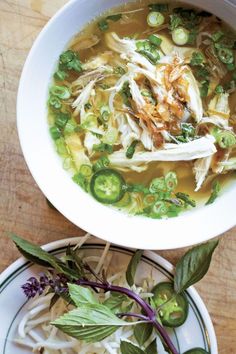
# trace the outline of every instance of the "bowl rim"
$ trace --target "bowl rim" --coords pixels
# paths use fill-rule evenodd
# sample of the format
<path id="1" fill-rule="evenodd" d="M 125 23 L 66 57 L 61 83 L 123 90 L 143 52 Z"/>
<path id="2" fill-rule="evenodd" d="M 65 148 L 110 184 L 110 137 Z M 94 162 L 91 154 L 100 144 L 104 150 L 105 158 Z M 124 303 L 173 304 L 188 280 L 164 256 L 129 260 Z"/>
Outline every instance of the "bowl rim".
<path id="1" fill-rule="evenodd" d="M 51 190 L 52 185 L 42 179 L 42 175 L 32 162 L 32 155 L 34 152 L 31 145 L 31 140 L 25 132 L 24 110 L 23 108 L 27 103 L 26 96 L 27 94 L 28 70 L 35 61 L 35 56 L 37 51 L 47 38 L 47 32 L 51 30 L 56 22 L 68 11 L 76 4 L 83 0 L 71 0 L 66 4 L 53 16 L 42 30 L 35 41 L 30 51 L 24 66 L 20 80 L 17 98 L 17 126 L 20 143 L 26 163 L 35 181 L 43 193 L 52 204 L 68 219 L 77 226 L 105 240 L 127 247 L 132 247 L 144 249 L 174 249 L 189 246 L 203 242 L 221 234 L 231 228 L 236 224 L 234 209 L 236 205 L 236 185 L 231 188 L 235 193 L 228 191 L 218 198 L 214 204 L 200 208 L 190 212 L 186 212 L 175 218 L 158 220 L 136 216 L 130 216 L 103 205 L 92 199 L 82 189 L 78 194 L 82 200 L 83 207 L 80 207 L 79 214 L 73 210 L 68 199 L 62 199 Z M 90 209 L 97 214 L 92 223 L 88 214 Z"/>

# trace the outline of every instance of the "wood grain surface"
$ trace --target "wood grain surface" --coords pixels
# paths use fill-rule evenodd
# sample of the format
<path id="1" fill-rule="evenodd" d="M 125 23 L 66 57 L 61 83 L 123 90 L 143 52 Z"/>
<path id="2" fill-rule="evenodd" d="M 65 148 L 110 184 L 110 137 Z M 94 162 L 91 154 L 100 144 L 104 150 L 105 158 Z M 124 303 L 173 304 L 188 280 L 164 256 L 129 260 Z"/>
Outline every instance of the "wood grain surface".
<path id="1" fill-rule="evenodd" d="M 17 134 L 16 121 L 16 98 L 19 79 L 23 65 L 32 44 L 39 32 L 53 14 L 67 1 L 63 0 L 0 0 L 0 272 L 13 262 L 19 255 L 7 237 L 7 232 L 13 232 L 37 243 L 42 244 L 65 237 L 82 235 L 83 231 L 76 227 L 56 211 L 49 208 L 44 197 L 38 188 L 28 170 L 21 151 Z M 207 306 L 213 321 L 217 335 L 220 354 L 236 354 L 236 227 L 224 234 L 208 274 L 197 286 L 199 292 Z M 186 251 L 182 249 L 175 251 L 158 252 L 175 264 L 178 258 Z M 188 236 L 191 237 L 191 229 Z"/>

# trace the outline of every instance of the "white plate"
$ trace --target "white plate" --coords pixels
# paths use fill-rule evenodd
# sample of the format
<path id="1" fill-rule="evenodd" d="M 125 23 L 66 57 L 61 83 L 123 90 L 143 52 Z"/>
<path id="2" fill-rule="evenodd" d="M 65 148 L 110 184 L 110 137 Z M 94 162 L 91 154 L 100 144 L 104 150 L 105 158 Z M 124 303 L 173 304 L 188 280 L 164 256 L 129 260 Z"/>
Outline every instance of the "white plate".
<path id="1" fill-rule="evenodd" d="M 21 285 L 25 283 L 30 276 L 37 276 L 39 272 L 42 268 L 36 266 L 22 258 L 14 263 L 0 275 L 0 317 L 1 321 L 0 342 L 0 354 L 26 354 L 31 353 L 24 348 L 15 345 L 13 341 L 16 336 L 16 331 L 17 325 L 26 312 L 26 299 L 21 289 Z M 216 337 L 212 323 L 206 308 L 200 297 L 194 288 L 190 288 L 186 293 L 190 307 L 188 318 L 184 325 L 170 332 L 173 341 L 181 353 L 191 348 L 197 347 L 201 347 L 213 354 L 218 354 Z M 144 278 L 146 274 L 150 274 L 150 269 L 153 268 L 153 274 L 157 282 L 169 280 L 173 279 L 173 266 L 164 259 L 153 252 L 146 251 L 139 266 L 138 273 L 138 279 Z M 133 252 L 130 250 L 116 246 L 110 246 L 113 253 L 112 262 L 119 268 L 124 268 L 124 264 L 128 263 L 130 256 Z M 68 244 L 74 245 L 78 242 L 79 238 L 71 238 L 50 243 L 43 248 L 51 252 L 55 255 L 62 255 L 65 251 Z M 82 247 L 89 252 L 101 252 L 104 243 L 98 239 L 92 238 Z"/>
<path id="2" fill-rule="evenodd" d="M 48 87 L 59 56 L 73 36 L 81 30 L 87 23 L 100 14 L 110 8 L 126 2 L 128 0 L 72 0 L 61 9 L 48 23 L 35 42 L 26 62 L 20 82 L 17 106 L 17 114 L 18 130 L 21 144 L 25 159 L 35 180 L 42 191 L 54 206 L 68 219 L 78 226 L 94 235 L 114 243 L 128 247 L 147 249 L 170 249 L 187 246 L 202 242 L 222 233 L 236 224 L 235 210 L 236 204 L 236 183 L 232 183 L 217 200 L 214 204 L 204 207 L 195 208 L 191 211 L 184 213 L 178 217 L 165 220 L 156 220 L 149 218 L 137 216 L 132 217 L 99 203 L 75 184 L 68 173 L 62 167 L 62 162 L 56 151 L 50 135 L 47 120 L 47 109 L 46 105 L 48 94 Z M 225 0 L 186 0 L 186 2 L 199 6 L 218 15 L 230 24 L 235 27 L 236 7 Z"/>

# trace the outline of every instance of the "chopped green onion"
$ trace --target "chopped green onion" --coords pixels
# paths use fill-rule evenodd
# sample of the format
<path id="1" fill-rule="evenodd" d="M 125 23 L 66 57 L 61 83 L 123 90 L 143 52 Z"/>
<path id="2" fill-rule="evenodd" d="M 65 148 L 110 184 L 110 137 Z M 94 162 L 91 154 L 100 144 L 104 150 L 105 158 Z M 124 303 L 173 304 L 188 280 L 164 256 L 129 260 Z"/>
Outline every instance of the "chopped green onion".
<path id="1" fill-rule="evenodd" d="M 108 20 L 112 20 L 110 21 L 116 22 L 122 18 L 122 14 L 113 14 L 115 15 L 110 15 L 105 18 Z"/>
<path id="2" fill-rule="evenodd" d="M 219 181 L 215 180 L 212 185 L 212 190 L 211 195 L 207 202 L 206 201 L 206 205 L 210 205 L 211 204 L 215 201 L 219 194 L 221 187 L 220 189 L 220 185 Z"/>
<path id="3" fill-rule="evenodd" d="M 236 145 L 236 137 L 234 133 L 230 131 L 228 131 L 224 130 L 226 131 L 221 131 L 216 134 L 216 138 L 217 142 L 221 148 L 226 149 L 231 147 L 235 145 Z"/>
<path id="4" fill-rule="evenodd" d="M 162 41 L 162 39 L 156 35 L 155 34 L 151 34 L 148 38 L 151 44 L 152 44 L 158 47 L 161 45 Z"/>
<path id="5" fill-rule="evenodd" d="M 70 119 L 69 119 L 66 124 L 64 130 L 64 134 L 67 135 L 74 133 L 78 125 L 77 124 L 74 120 Z"/>
<path id="6" fill-rule="evenodd" d="M 50 133 L 54 141 L 55 140 L 56 140 L 60 138 L 62 134 L 61 133 L 60 129 L 58 127 L 54 126 L 53 125 L 50 129 Z"/>
<path id="7" fill-rule="evenodd" d="M 153 206 L 152 211 L 153 209 L 154 214 L 161 216 L 165 215 L 168 211 L 168 208 L 166 204 L 164 203 L 166 202 L 161 201 L 157 201 Z"/>
<path id="8" fill-rule="evenodd" d="M 90 165 L 86 164 L 83 164 L 80 166 L 79 173 L 86 177 L 90 177 L 92 174 L 92 169 Z"/>
<path id="9" fill-rule="evenodd" d="M 49 100 L 48 102 L 50 106 L 56 109 L 60 109 L 62 106 L 62 104 L 59 98 L 53 95 L 50 95 Z"/>
<path id="10" fill-rule="evenodd" d="M 72 178 L 75 183 L 76 183 L 83 189 L 87 192 L 88 192 L 88 189 L 89 183 L 87 179 L 83 174 L 79 173 L 77 174 L 75 174 Z"/>
<path id="11" fill-rule="evenodd" d="M 149 187 L 149 189 L 150 193 L 154 193 L 154 194 L 159 192 L 161 191 L 165 191 L 166 189 L 166 183 L 164 177 L 160 177 L 162 178 L 157 178 L 153 179 Z"/>
<path id="12" fill-rule="evenodd" d="M 100 109 L 101 120 L 106 123 L 107 122 L 109 121 L 110 113 L 111 115 L 110 110 L 108 106 L 102 106 Z"/>
<path id="13" fill-rule="evenodd" d="M 224 35 L 224 32 L 220 31 L 218 31 L 212 34 L 212 39 L 214 42 L 218 42 Z"/>
<path id="14" fill-rule="evenodd" d="M 224 93 L 224 89 L 222 85 L 217 85 L 215 89 L 215 93 L 217 94 Z"/>
<path id="15" fill-rule="evenodd" d="M 210 84 L 209 80 L 204 80 L 202 81 L 201 82 L 200 93 L 201 97 L 207 97 L 209 89 L 209 84 Z"/>
<path id="16" fill-rule="evenodd" d="M 196 203 L 193 199 L 192 200 L 188 194 L 180 192 L 178 192 L 177 194 L 176 192 L 176 197 L 185 202 L 185 204 L 189 205 L 193 207 L 196 207 Z"/>
<path id="17" fill-rule="evenodd" d="M 113 151 L 113 146 L 108 144 L 102 143 L 98 144 L 94 144 L 93 147 L 93 151 L 98 152 L 108 152 L 106 153 L 111 154 Z"/>
<path id="18" fill-rule="evenodd" d="M 149 51 L 142 50 L 140 51 L 139 52 L 139 53 L 146 57 L 151 63 L 155 65 L 160 59 L 160 55 L 158 51 L 149 52 Z"/>
<path id="19" fill-rule="evenodd" d="M 64 81 L 68 76 L 68 75 L 65 71 L 61 70 L 57 70 L 54 74 L 54 78 L 59 81 Z"/>
<path id="20" fill-rule="evenodd" d="M 101 169 L 106 168 L 110 165 L 110 162 L 108 157 L 107 156 L 103 156 L 101 157 L 97 160 L 93 166 L 93 171 L 95 172 Z"/>
<path id="21" fill-rule="evenodd" d="M 129 83 L 127 80 L 122 87 L 122 88 L 119 93 L 120 93 L 121 96 L 125 105 L 127 106 L 131 106 L 130 104 L 130 100 L 132 97 L 129 85 Z"/>
<path id="22" fill-rule="evenodd" d="M 157 200 L 157 196 L 154 194 L 148 194 L 144 196 L 143 201 L 145 207 L 150 206 L 152 206 Z"/>
<path id="23" fill-rule="evenodd" d="M 195 30 L 191 30 L 189 33 L 189 37 L 187 45 L 188 44 L 193 45 L 195 44 L 198 32 Z"/>
<path id="24" fill-rule="evenodd" d="M 182 135 L 186 138 L 190 137 L 194 137 L 196 133 L 196 130 L 194 126 L 190 123 L 182 123 L 181 126 L 182 131 Z"/>
<path id="25" fill-rule="evenodd" d="M 165 183 L 168 191 L 172 191 L 177 187 L 178 183 L 178 181 L 177 176 L 175 172 L 169 172 L 165 177 Z"/>
<path id="26" fill-rule="evenodd" d="M 55 121 L 55 125 L 60 128 L 63 129 L 67 123 L 70 117 L 70 114 L 68 113 L 63 113 L 61 112 L 57 114 L 56 117 Z"/>
<path id="27" fill-rule="evenodd" d="M 133 156 L 135 152 L 135 149 L 139 141 L 138 140 L 134 140 L 131 144 L 127 149 L 126 154 L 126 158 L 131 159 Z"/>
<path id="28" fill-rule="evenodd" d="M 210 74 L 206 67 L 202 66 L 196 71 L 196 76 L 199 78 L 203 78 L 207 79 L 205 78 L 209 77 Z"/>
<path id="29" fill-rule="evenodd" d="M 65 143 L 65 141 L 63 137 L 60 138 L 55 141 L 57 149 L 58 154 L 64 157 L 68 157 L 68 152 L 67 147 Z"/>
<path id="30" fill-rule="evenodd" d="M 231 64 L 226 64 L 227 70 L 230 71 L 234 71 L 235 69 L 235 63 L 229 63 Z"/>
<path id="31" fill-rule="evenodd" d="M 234 61 L 234 54 L 232 50 L 228 48 L 219 48 L 217 52 L 219 59 L 225 64 L 232 64 Z"/>
<path id="32" fill-rule="evenodd" d="M 50 92 L 52 95 L 64 100 L 66 100 L 70 98 L 71 97 L 71 93 L 68 87 L 55 85 L 50 88 Z"/>
<path id="33" fill-rule="evenodd" d="M 202 64 L 203 63 L 205 58 L 203 54 L 204 53 L 198 52 L 193 52 L 192 57 L 190 63 L 190 65 L 194 66 L 198 66 Z"/>
<path id="34" fill-rule="evenodd" d="M 160 12 L 153 11 L 149 13 L 147 17 L 147 22 L 150 27 L 158 27 L 165 23 L 165 18 L 161 12 Z"/>
<path id="35" fill-rule="evenodd" d="M 189 37 L 189 31 L 186 29 L 182 27 L 177 27 L 179 28 L 174 29 L 172 33 L 172 38 L 175 44 L 180 45 L 186 45 L 188 43 Z"/>
<path id="36" fill-rule="evenodd" d="M 129 185 L 127 186 L 127 190 L 130 192 L 141 193 L 148 194 L 149 192 L 148 188 L 146 187 L 144 186 L 146 185 L 140 184 L 132 184 L 134 185 Z"/>
<path id="37" fill-rule="evenodd" d="M 109 29 L 109 25 L 107 20 L 105 19 L 104 19 L 100 21 L 99 20 L 98 25 L 99 29 L 103 32 L 107 31 Z"/>
<path id="38" fill-rule="evenodd" d="M 148 6 L 150 11 L 165 12 L 167 12 L 169 8 L 168 4 L 149 4 Z"/>

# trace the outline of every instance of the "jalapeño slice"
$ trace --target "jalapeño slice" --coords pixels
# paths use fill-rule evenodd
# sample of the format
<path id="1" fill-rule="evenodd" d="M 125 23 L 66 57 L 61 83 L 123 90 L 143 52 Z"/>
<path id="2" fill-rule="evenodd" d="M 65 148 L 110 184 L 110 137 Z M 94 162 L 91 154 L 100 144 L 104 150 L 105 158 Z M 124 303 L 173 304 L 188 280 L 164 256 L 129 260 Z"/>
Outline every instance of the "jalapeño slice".
<path id="1" fill-rule="evenodd" d="M 188 314 L 188 310 L 189 306 L 185 295 L 180 294 L 176 294 L 174 290 L 173 284 L 169 282 L 163 282 L 158 284 L 153 288 L 152 292 L 154 295 L 152 299 L 156 307 L 156 308 L 160 308 L 159 313 L 161 320 L 164 326 L 171 327 L 178 327 L 182 325 L 186 320 Z"/>
<path id="2" fill-rule="evenodd" d="M 113 204 L 121 200 L 125 193 L 125 182 L 123 178 L 117 171 L 110 169 L 101 169 L 94 174 L 91 179 L 90 186 L 91 192 L 95 199 L 102 203 L 107 204 Z"/>
<path id="3" fill-rule="evenodd" d="M 195 348 L 193 349 L 192 349 L 184 353 L 185 354 L 209 354 L 208 352 L 201 348 Z"/>

